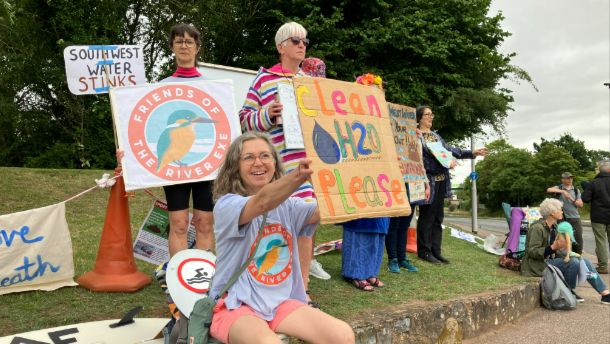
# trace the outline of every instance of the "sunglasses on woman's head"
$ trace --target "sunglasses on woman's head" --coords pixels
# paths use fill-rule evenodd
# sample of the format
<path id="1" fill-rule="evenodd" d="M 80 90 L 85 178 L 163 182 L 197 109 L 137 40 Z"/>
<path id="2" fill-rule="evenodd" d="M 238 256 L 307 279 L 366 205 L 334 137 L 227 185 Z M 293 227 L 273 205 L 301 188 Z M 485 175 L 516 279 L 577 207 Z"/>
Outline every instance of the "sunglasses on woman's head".
<path id="1" fill-rule="evenodd" d="M 289 40 L 295 45 L 300 45 L 298 44 L 302 41 L 305 47 L 308 47 L 310 42 L 311 41 L 307 38 L 300 38 L 295 36 L 287 38 L 288 39 L 283 40 L 282 43 L 288 40 Z"/>

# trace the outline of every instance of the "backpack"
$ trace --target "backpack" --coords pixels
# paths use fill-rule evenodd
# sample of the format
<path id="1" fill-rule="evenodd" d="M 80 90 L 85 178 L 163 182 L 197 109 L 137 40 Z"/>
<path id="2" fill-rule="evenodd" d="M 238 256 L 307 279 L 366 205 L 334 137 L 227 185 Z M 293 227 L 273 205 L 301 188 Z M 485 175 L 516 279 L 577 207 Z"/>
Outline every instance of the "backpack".
<path id="1" fill-rule="evenodd" d="M 213 312 L 216 300 L 207 297 L 197 301 L 194 306 L 189 318 L 181 314 L 177 317 L 173 316 L 163 330 L 164 344 L 205 344 L 216 343 L 216 340 L 212 338 L 209 334 Z"/>
<path id="2" fill-rule="evenodd" d="M 559 268 L 552 265 L 547 262 L 547 266 L 542 273 L 542 279 L 540 282 L 540 297 L 542 306 L 552 310 L 570 310 L 575 308 L 577 304 L 577 301 L 565 280 L 563 275 Z"/>

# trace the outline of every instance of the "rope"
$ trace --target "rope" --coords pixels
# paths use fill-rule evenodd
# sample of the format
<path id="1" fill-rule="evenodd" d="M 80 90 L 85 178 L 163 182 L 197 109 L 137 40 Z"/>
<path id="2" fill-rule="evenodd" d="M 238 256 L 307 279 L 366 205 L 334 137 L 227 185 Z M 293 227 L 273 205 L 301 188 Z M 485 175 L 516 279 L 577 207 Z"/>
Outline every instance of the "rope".
<path id="1" fill-rule="evenodd" d="M 102 188 L 113 185 L 116 178 L 122 176 L 122 173 L 120 173 L 111 178 L 104 178 L 104 177 L 101 179 L 105 182 L 101 184 L 96 180 L 97 185 L 79 193 L 79 194 L 73 196 L 64 201 L 64 202 L 68 202 L 78 198 L 83 195 L 98 188 Z"/>

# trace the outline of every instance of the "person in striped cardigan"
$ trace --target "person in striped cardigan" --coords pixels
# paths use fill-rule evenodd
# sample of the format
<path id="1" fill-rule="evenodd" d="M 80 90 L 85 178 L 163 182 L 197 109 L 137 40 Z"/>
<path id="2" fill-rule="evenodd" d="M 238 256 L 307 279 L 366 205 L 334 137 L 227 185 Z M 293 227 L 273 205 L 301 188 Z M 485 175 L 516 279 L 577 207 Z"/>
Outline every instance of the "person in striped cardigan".
<path id="1" fill-rule="evenodd" d="M 287 84 L 292 85 L 292 77 L 297 76 L 305 76 L 300 67 L 301 62 L 305 59 L 306 51 L 309 41 L 307 37 L 307 32 L 303 26 L 295 22 L 289 22 L 281 26 L 276 33 L 275 42 L 280 58 L 280 63 L 268 68 L 261 67 L 250 88 L 243 106 L 239 113 L 240 120 L 243 131 L 257 131 L 269 133 L 274 147 L 279 154 L 285 169 L 287 173 L 296 168 L 300 160 L 306 157 L 304 149 L 287 149 L 282 124 L 282 112 L 283 106 L 278 97 L 278 84 Z M 313 241 L 308 237 L 300 237 L 298 243 L 304 283 L 307 290 L 309 272 L 311 267 L 315 277 L 322 277 L 323 280 L 331 278 L 316 261 L 312 261 L 312 253 Z M 315 202 L 315 196 L 311 183 L 306 182 L 294 192 L 293 196 Z"/>

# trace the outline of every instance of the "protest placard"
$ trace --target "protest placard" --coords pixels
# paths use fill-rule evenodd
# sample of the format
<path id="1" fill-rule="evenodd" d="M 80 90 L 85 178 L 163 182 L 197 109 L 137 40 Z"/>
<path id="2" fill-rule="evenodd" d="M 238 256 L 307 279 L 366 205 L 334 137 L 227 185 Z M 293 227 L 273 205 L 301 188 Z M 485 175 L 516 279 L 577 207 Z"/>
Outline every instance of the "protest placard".
<path id="1" fill-rule="evenodd" d="M 224 159 L 230 144 L 241 132 L 239 121 L 235 114 L 232 85 L 231 80 L 215 80 L 213 81 L 195 81 L 176 83 L 163 83 L 112 89 L 110 94 L 113 116 L 117 132 L 119 148 L 125 152 L 122 162 L 126 191 L 144 188 L 215 179 L 219 168 Z"/>
<path id="2" fill-rule="evenodd" d="M 314 172 L 312 180 L 317 197 L 323 223 L 335 223 L 360 218 L 407 215 L 411 212 L 398 162 L 387 106 L 383 92 L 379 88 L 328 79 L 303 77 L 293 79 L 307 157 L 311 159 Z"/>
<path id="3" fill-rule="evenodd" d="M 412 203 L 420 201 L 425 198 L 425 186 L 426 176 L 422 158 L 422 144 L 416 132 L 417 124 L 416 119 L 415 108 L 391 103 L 388 102 L 388 106 L 397 153 L 404 172 L 403 176 L 404 181 L 408 183 L 409 188 L 410 202 Z"/>
<path id="4" fill-rule="evenodd" d="M 78 285 L 73 281 L 74 271 L 71 240 L 65 216 L 65 202 L 54 205 L 0 216 L 0 295 L 9 293 L 33 290 L 54 290 L 66 286 L 73 286 Z"/>
<path id="5" fill-rule="evenodd" d="M 282 123 L 286 147 L 289 149 L 304 149 L 303 135 L 301 130 L 295 96 L 294 89 L 291 84 L 287 84 L 277 83 L 279 101 L 283 104 L 282 115 Z"/>
<path id="6" fill-rule="evenodd" d="M 168 245 L 169 227 L 170 225 L 167 204 L 159 200 L 155 200 L 134 241 L 133 246 L 134 257 L 144 261 L 158 265 L 167 262 L 170 258 Z M 192 222 L 192 214 L 189 212 L 189 225 L 187 229 L 187 248 L 192 246 L 196 236 L 195 228 Z"/>
<path id="7" fill-rule="evenodd" d="M 142 47 L 135 45 L 90 45 L 88 46 L 69 46 L 64 49 L 64 60 L 69 90 L 76 95 L 97 94 L 108 93 L 110 88 L 117 87 L 138 85 L 147 83 L 145 72 Z"/>

